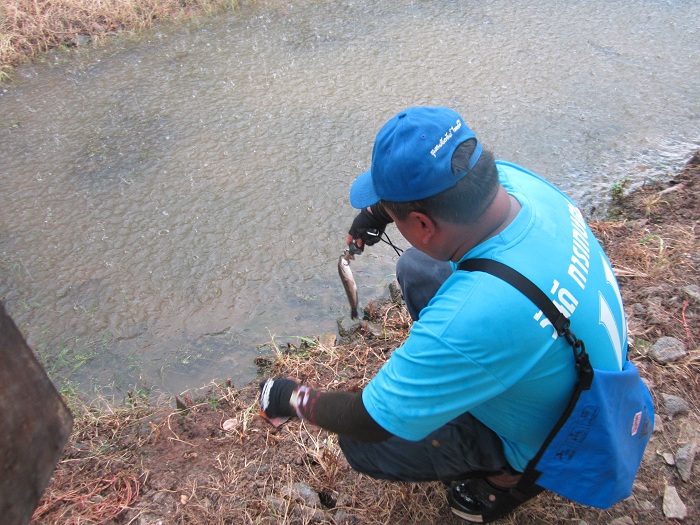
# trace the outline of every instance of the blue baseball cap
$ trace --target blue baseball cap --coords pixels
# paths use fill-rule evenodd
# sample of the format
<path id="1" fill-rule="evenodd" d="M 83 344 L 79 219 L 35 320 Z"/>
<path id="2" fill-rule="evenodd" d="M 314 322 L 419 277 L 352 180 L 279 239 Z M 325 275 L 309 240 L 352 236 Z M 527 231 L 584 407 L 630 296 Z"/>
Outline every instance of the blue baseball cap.
<path id="1" fill-rule="evenodd" d="M 392 117 L 380 130 L 376 137 L 373 147 L 371 169 L 361 174 L 352 185 L 350 192 L 350 201 L 353 207 L 361 209 L 383 200 L 397 202 L 404 202 L 418 200 L 435 195 L 452 187 L 474 167 L 482 152 L 482 147 L 478 142 L 469 162 L 469 170 L 453 174 L 451 166 L 453 154 L 458 145 L 465 141 L 476 137 L 474 133 L 464 122 L 460 115 L 452 110 L 442 107 L 411 107 Z"/>

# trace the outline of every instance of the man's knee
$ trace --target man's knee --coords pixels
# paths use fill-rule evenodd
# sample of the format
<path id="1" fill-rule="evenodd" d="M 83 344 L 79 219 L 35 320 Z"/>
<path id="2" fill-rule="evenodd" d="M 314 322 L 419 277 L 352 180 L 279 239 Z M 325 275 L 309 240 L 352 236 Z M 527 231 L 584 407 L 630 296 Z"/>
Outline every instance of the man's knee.
<path id="1" fill-rule="evenodd" d="M 414 248 L 408 248 L 400 257 L 396 265 L 396 275 L 404 297 L 407 307 L 412 318 L 417 321 L 420 312 L 429 302 L 443 283 L 453 273 L 449 262 L 436 260 Z"/>
<path id="2" fill-rule="evenodd" d="M 423 265 L 421 262 L 423 259 L 421 256 L 421 252 L 416 249 L 411 247 L 404 251 L 399 258 L 396 264 L 396 277 L 403 289 L 403 282 L 413 282 L 420 278 L 421 269 Z"/>

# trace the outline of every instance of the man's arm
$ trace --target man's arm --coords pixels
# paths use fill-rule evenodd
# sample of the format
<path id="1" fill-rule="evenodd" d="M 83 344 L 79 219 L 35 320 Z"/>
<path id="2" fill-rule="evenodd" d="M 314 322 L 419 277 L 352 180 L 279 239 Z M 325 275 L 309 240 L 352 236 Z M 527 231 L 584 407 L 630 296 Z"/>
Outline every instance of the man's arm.
<path id="1" fill-rule="evenodd" d="M 384 440 L 392 435 L 378 424 L 368 413 L 362 401 L 361 393 L 341 391 L 324 391 L 301 385 L 290 379 L 282 378 L 269 379 L 261 384 L 261 405 L 265 415 L 271 418 L 297 416 L 329 431 L 358 440 L 375 442 Z"/>

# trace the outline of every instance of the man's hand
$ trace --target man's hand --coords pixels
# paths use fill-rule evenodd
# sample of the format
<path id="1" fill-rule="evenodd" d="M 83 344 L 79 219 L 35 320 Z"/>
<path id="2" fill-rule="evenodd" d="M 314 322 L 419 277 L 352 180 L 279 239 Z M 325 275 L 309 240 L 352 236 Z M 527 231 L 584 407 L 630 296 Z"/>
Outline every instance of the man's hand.
<path id="1" fill-rule="evenodd" d="M 365 245 L 371 246 L 377 243 L 380 239 L 385 230 L 386 226 L 392 220 L 376 205 L 371 207 L 362 209 L 354 219 L 347 236 L 346 244 L 350 245 L 354 241 L 356 246 L 360 249 L 360 254 Z"/>
<path id="2" fill-rule="evenodd" d="M 290 399 L 292 395 L 299 386 L 297 382 L 293 380 L 280 377 L 260 382 L 260 401 L 262 410 L 268 418 L 272 419 L 280 417 L 292 417 L 297 415 L 295 408 L 290 405 Z"/>

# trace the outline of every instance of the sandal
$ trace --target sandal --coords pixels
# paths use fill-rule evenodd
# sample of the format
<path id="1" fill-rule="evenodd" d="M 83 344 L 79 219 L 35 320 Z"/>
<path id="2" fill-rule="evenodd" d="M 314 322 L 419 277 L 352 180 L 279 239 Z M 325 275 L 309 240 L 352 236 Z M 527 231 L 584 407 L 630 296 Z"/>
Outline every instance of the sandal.
<path id="1" fill-rule="evenodd" d="M 476 478 L 454 482 L 448 492 L 448 499 L 452 512 L 461 518 L 471 522 L 482 523 L 488 523 L 500 518 L 509 513 L 518 506 L 539 494 L 544 489 L 534 486 L 523 492 L 519 486 L 509 489 L 496 487 L 483 478 Z"/>

